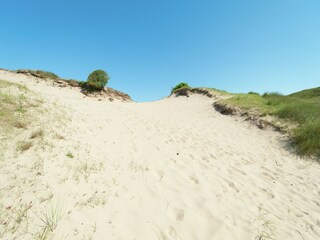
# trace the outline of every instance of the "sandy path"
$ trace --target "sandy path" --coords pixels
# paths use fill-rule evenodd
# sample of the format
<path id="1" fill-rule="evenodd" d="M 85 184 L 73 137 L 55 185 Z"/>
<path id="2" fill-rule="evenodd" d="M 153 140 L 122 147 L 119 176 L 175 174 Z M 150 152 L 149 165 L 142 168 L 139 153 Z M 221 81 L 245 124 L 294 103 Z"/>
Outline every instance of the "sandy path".
<path id="1" fill-rule="evenodd" d="M 44 84 L 30 84 L 30 80 L 20 78 L 21 82 L 28 84 L 29 88 L 42 93 L 48 102 L 54 102 L 65 110 L 70 122 L 59 129 L 51 129 L 63 135 L 65 139 L 53 142 L 50 153 L 44 153 L 47 159 L 43 176 L 38 180 L 49 185 L 54 197 L 45 204 L 61 204 L 63 214 L 54 232 L 54 239 L 132 239 L 266 239 L 263 235 L 277 239 L 308 239 L 312 240 L 320 238 L 320 168 L 319 164 L 297 158 L 285 149 L 281 135 L 276 132 L 258 129 L 238 119 L 221 115 L 213 110 L 211 99 L 197 95 L 189 97 L 170 98 L 150 103 L 112 103 L 84 98 L 73 90 L 53 88 Z M 17 81 L 17 75 L 0 72 L 0 78 Z M 65 156 L 67 151 L 73 152 L 74 158 L 70 159 Z"/>

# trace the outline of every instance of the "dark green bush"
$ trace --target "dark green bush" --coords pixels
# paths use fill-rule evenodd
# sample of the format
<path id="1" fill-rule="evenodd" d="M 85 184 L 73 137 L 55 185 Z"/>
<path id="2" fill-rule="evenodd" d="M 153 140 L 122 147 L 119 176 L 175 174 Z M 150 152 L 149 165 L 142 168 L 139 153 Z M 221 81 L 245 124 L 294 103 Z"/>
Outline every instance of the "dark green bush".
<path id="1" fill-rule="evenodd" d="M 176 85 L 176 86 L 172 88 L 171 93 L 172 93 L 179 89 L 184 88 L 190 88 L 190 87 L 187 83 L 183 82 L 180 83 Z"/>
<path id="2" fill-rule="evenodd" d="M 88 77 L 87 82 L 88 86 L 94 89 L 99 90 L 103 89 L 106 84 L 107 84 L 109 79 L 111 78 L 109 76 L 105 71 L 101 70 L 94 70 Z"/>

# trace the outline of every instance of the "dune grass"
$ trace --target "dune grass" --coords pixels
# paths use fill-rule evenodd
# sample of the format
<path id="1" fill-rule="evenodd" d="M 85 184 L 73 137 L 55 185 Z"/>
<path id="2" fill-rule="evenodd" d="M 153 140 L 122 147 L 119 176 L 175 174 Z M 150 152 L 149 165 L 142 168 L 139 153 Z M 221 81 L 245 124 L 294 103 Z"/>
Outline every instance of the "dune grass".
<path id="1" fill-rule="evenodd" d="M 40 70 L 28 70 L 32 73 L 35 73 L 39 75 L 40 77 L 45 78 L 54 79 L 58 79 L 59 77 L 58 75 L 52 72 Z"/>
<path id="2" fill-rule="evenodd" d="M 6 131 L 14 127 L 20 128 L 24 128 L 25 122 L 23 115 L 26 111 L 26 104 L 25 104 L 27 100 L 25 99 L 24 92 L 27 91 L 25 87 L 21 85 L 17 84 L 10 83 L 6 81 L 0 80 L 0 127 L 2 131 Z M 18 90 L 14 93 L 6 90 L 13 87 Z"/>
<path id="3" fill-rule="evenodd" d="M 230 98 L 221 101 L 224 103 L 237 106 L 243 109 L 256 111 L 263 115 L 272 115 L 290 122 L 298 124 L 298 127 L 293 130 L 292 135 L 292 142 L 299 154 L 320 157 L 320 88 L 316 88 L 312 89 L 306 90 L 286 96 L 276 93 L 266 93 L 261 96 L 261 95 L 255 93 L 243 94 L 235 94 Z"/>
<path id="4" fill-rule="evenodd" d="M 37 109 L 41 104 L 41 100 L 37 99 L 35 94 L 28 90 L 25 86 L 18 84 L 13 83 L 2 80 L 0 80 L 0 147 L 0 157 L 2 160 L 6 143 L 19 132 L 25 131 L 29 126 L 35 118 L 34 114 Z M 16 149 L 18 152 L 22 152 L 26 151 L 32 147 L 32 143 L 29 141 L 21 141 L 16 144 Z"/>

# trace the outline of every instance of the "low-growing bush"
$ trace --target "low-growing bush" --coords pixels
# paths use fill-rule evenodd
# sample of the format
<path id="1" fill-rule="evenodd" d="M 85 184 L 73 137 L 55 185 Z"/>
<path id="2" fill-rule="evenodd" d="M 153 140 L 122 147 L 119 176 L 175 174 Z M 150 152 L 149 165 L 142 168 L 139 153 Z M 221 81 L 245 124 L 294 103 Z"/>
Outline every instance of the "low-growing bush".
<path id="1" fill-rule="evenodd" d="M 190 88 L 190 87 L 187 83 L 183 82 L 180 83 L 176 85 L 176 86 L 172 88 L 171 93 L 172 93 L 179 89 L 184 88 Z"/>
<path id="2" fill-rule="evenodd" d="M 108 74 L 103 70 L 95 70 L 88 76 L 87 83 L 88 86 L 96 90 L 100 90 L 104 88 L 110 78 Z"/>

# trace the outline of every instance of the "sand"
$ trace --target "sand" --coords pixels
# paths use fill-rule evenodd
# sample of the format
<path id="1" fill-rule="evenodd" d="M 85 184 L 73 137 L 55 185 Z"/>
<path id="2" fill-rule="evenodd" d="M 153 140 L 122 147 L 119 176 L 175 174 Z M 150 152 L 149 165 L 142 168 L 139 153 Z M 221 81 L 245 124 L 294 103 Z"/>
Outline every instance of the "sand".
<path id="1" fill-rule="evenodd" d="M 102 101 L 85 97 L 75 89 L 55 87 L 31 77 L 0 70 L 0 79 L 21 83 L 42 96 L 48 114 L 42 114 L 37 127 L 45 130 L 43 140 L 24 153 L 16 153 L 8 147 L 5 161 L 1 163 L 0 185 L 1 195 L 0 203 L 1 211 L 13 209 L 27 209 L 15 231 L 0 223 L 0 233 L 4 239 L 41 239 L 41 235 L 48 239 L 182 239 L 216 240 L 235 239 L 294 239 L 311 240 L 320 239 L 320 165 L 312 160 L 299 158 L 287 148 L 286 138 L 279 133 L 271 130 L 261 130 L 239 118 L 221 115 L 211 106 L 214 100 L 198 94 L 188 97 L 171 97 L 148 103 L 129 103 Z M 16 173 L 16 177 L 12 178 L 12 173 Z"/>

